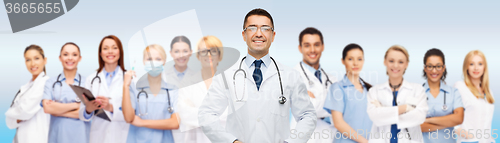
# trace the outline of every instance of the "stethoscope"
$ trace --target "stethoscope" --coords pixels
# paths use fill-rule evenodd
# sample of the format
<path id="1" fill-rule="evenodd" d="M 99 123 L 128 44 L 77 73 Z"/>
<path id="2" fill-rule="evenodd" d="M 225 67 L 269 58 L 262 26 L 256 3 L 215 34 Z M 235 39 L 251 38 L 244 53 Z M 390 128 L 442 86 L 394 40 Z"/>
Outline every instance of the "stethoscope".
<path id="1" fill-rule="evenodd" d="M 12 107 L 18 95 L 19 95 L 20 92 L 21 92 L 21 90 L 18 91 L 16 94 L 10 106 L 10 107 Z M 31 87 L 33 87 L 33 85 L 30 86 L 26 91 L 27 91 L 32 88 Z M 45 77 L 46 75 L 42 76 Z M 33 81 L 34 82 L 34 81 Z M 33 84 L 34 84 L 34 83 Z"/>
<path id="2" fill-rule="evenodd" d="M 233 84 L 236 98 L 236 102 L 243 102 L 246 85 L 246 83 L 245 81 L 247 77 L 246 78 L 246 73 L 241 67 L 241 66 L 243 62 L 246 58 L 246 56 L 242 58 L 239 65 L 239 69 L 236 70 L 233 76 Z M 236 91 L 235 77 L 238 72 L 243 72 L 244 78 L 243 90 L 243 94 L 241 99 L 239 99 L 237 94 Z M 283 90 L 281 78 L 280 74 L 279 69 L 275 61 L 271 56 L 270 58 L 273 62 L 274 63 L 277 70 L 277 72 L 279 79 L 281 91 L 281 96 L 279 98 L 279 103 L 282 104 L 286 103 L 286 97 L 284 97 L 283 92 Z"/>
<path id="3" fill-rule="evenodd" d="M 100 92 L 101 78 L 99 76 L 99 72 L 97 72 L 95 76 L 91 81 L 91 89 L 93 89 L 93 84 L 95 80 L 98 80 L 98 84 L 99 84 L 97 93 L 99 94 Z"/>
<path id="4" fill-rule="evenodd" d="M 140 104 L 140 100 L 139 98 L 142 92 L 146 97 L 146 109 L 145 113 L 142 113 L 142 111 L 140 107 L 142 106 L 138 105 L 139 115 L 140 116 L 144 116 L 148 115 L 148 94 L 145 90 L 144 92 L 144 88 L 142 88 L 140 92 L 137 95 L 137 100 L 138 102 L 136 103 Z M 167 93 L 168 101 L 168 105 L 169 107 L 167 109 L 169 113 L 173 113 L 173 109 L 174 110 L 171 105 L 171 103 L 169 91 L 168 89 L 165 89 Z"/>
<path id="5" fill-rule="evenodd" d="M 314 84 L 315 83 L 311 80 L 310 79 L 306 73 L 302 65 L 302 63 L 299 63 L 302 70 L 309 83 L 310 86 L 313 86 Z M 320 69 L 324 74 L 326 76 L 325 87 L 326 89 L 328 86 L 327 87 L 328 83 L 329 81 L 331 86 L 332 83 L 333 84 L 326 73 L 321 67 Z"/>
<path id="6" fill-rule="evenodd" d="M 61 88 L 62 86 L 62 81 L 58 79 L 62 76 L 61 75 L 60 73 L 57 78 L 56 82 L 54 82 L 52 88 L 54 93 L 54 91 L 55 86 L 58 82 L 60 85 Z M 79 78 L 78 82 L 78 86 L 81 86 L 81 76 L 82 75 L 78 74 Z M 81 101 L 77 96 L 75 99 L 76 102 L 80 102 Z M 62 88 L 59 93 L 60 98 L 62 95 L 61 96 Z"/>
<path id="7" fill-rule="evenodd" d="M 442 110 L 445 111 L 449 108 L 448 107 L 446 103 L 446 91 L 443 91 L 444 95 L 444 98 Z M 426 83 L 425 83 L 421 86 L 425 86 Z M 428 98 L 427 99 L 428 101 Z"/>
<path id="8" fill-rule="evenodd" d="M 389 85 L 393 90 L 394 91 L 400 87 L 401 87 L 401 86 L 403 82 L 401 82 L 401 83 L 397 85 L 392 85 L 389 81 Z M 405 128 L 406 131 L 409 139 L 410 141 L 412 140 L 411 137 L 410 133 L 408 129 L 409 128 Z M 397 107 L 398 105 L 398 103 L 396 101 L 396 94 L 393 94 L 393 98 L 394 102 L 396 105 Z M 413 107 L 416 108 L 416 106 Z"/>

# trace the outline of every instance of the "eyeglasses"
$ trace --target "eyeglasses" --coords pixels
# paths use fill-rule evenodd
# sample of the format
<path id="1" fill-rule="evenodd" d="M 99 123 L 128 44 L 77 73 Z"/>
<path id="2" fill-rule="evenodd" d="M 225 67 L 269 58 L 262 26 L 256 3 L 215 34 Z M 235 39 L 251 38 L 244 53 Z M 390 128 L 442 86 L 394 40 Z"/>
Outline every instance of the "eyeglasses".
<path id="1" fill-rule="evenodd" d="M 264 33 L 269 33 L 275 30 L 271 27 L 269 26 L 263 26 L 261 27 L 260 28 L 261 32 Z M 259 27 L 255 26 L 249 26 L 243 29 L 245 31 L 249 30 L 251 32 L 255 32 L 257 31 Z"/>
<path id="2" fill-rule="evenodd" d="M 434 68 L 439 71 L 443 70 L 444 65 L 438 65 L 434 66 L 430 65 L 425 65 L 426 70 L 429 70 L 430 71 L 434 69 Z"/>
<path id="3" fill-rule="evenodd" d="M 199 55 L 202 56 L 207 56 L 210 51 L 210 55 L 215 56 L 219 55 L 220 51 L 219 52 L 218 48 L 209 48 L 211 49 L 207 49 L 199 51 Z"/>

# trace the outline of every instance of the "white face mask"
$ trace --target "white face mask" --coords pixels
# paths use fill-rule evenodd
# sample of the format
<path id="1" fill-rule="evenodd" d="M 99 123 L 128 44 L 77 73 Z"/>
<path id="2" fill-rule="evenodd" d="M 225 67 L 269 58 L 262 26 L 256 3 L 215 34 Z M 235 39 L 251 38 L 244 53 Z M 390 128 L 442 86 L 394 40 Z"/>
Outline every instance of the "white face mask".
<path id="1" fill-rule="evenodd" d="M 164 67 L 163 66 L 164 63 L 160 61 L 146 61 L 145 64 L 145 68 L 144 66 L 145 70 L 149 73 L 148 74 L 154 77 L 158 76 L 159 75 L 163 72 Z"/>

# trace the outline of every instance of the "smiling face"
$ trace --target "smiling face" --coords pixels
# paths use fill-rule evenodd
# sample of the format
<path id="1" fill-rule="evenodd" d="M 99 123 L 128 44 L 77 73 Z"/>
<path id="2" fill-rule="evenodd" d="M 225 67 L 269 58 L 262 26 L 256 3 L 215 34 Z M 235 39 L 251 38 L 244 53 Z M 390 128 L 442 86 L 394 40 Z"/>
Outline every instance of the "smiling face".
<path id="1" fill-rule="evenodd" d="M 197 57 L 199 61 L 200 61 L 203 68 L 209 68 L 216 67 L 221 60 L 220 53 L 221 52 L 210 52 L 213 51 L 219 51 L 219 48 L 215 47 L 212 47 L 208 49 L 205 43 L 206 42 L 201 42 L 198 47 L 199 53 Z M 218 53 L 213 55 L 212 54 L 212 53 Z M 206 52 L 206 55 L 203 54 Z"/>
<path id="2" fill-rule="evenodd" d="M 40 53 L 40 52 L 34 49 L 30 50 L 29 50 L 24 54 L 25 62 L 27 68 L 30 73 L 35 76 L 39 75 L 43 70 L 46 64 L 47 60 L 47 58 L 44 58 Z"/>
<path id="3" fill-rule="evenodd" d="M 303 61 L 307 64 L 314 67 L 313 65 L 318 65 L 321 57 L 321 55 L 324 49 L 324 47 L 323 43 L 322 43 L 319 35 L 317 34 L 305 34 L 303 37 L 302 42 L 299 46 L 299 49 L 303 56 Z"/>
<path id="4" fill-rule="evenodd" d="M 276 33 L 272 30 L 264 31 L 263 33 L 262 27 L 268 27 L 273 28 L 272 25 L 271 21 L 268 17 L 259 15 L 253 15 L 248 17 L 245 26 L 247 29 L 242 32 L 242 34 L 244 41 L 246 41 L 250 53 L 268 53 L 270 47 L 272 42 L 274 41 L 274 37 Z M 248 29 L 248 27 L 257 27 L 257 30 L 255 31 Z"/>
<path id="5" fill-rule="evenodd" d="M 342 62 L 345 66 L 346 70 L 347 73 L 351 73 L 354 75 L 359 75 L 360 71 L 362 70 L 364 63 L 364 58 L 363 51 L 359 49 L 353 49 L 349 51 L 348 51 L 346 56 L 344 60 L 342 60 Z"/>
<path id="6" fill-rule="evenodd" d="M 403 75 L 405 71 L 408 66 L 408 61 L 406 56 L 403 52 L 395 50 L 390 50 L 387 54 L 387 56 L 384 61 L 384 65 L 386 66 L 386 69 L 390 78 L 401 78 Z"/>
<path id="7" fill-rule="evenodd" d="M 429 57 L 428 57 L 426 62 L 424 66 L 424 68 L 426 75 L 427 79 L 431 81 L 432 82 L 440 82 L 441 79 L 445 70 L 445 68 L 442 57 L 436 56 L 431 56 Z"/>
<path id="8" fill-rule="evenodd" d="M 63 66 L 64 70 L 73 70 L 77 69 L 77 66 L 81 59 L 79 48 L 74 45 L 70 44 L 66 44 L 62 49 L 59 58 Z"/>
<path id="9" fill-rule="evenodd" d="M 120 51 L 116 43 L 113 39 L 107 38 L 108 39 L 104 39 L 104 40 L 101 47 L 101 51 L 100 55 L 103 60 L 105 63 L 106 64 L 117 64 L 119 59 L 120 59 Z"/>
<path id="10" fill-rule="evenodd" d="M 481 79 L 481 78 L 483 75 L 485 67 L 484 59 L 480 56 L 479 55 L 475 55 L 470 58 L 469 59 L 468 73 L 471 79 Z"/>
<path id="11" fill-rule="evenodd" d="M 183 67 L 187 66 L 188 60 L 189 62 L 189 57 L 191 56 L 192 52 L 188 44 L 184 42 L 177 42 L 172 45 L 172 48 L 170 52 L 171 55 L 174 60 L 176 66 Z"/>

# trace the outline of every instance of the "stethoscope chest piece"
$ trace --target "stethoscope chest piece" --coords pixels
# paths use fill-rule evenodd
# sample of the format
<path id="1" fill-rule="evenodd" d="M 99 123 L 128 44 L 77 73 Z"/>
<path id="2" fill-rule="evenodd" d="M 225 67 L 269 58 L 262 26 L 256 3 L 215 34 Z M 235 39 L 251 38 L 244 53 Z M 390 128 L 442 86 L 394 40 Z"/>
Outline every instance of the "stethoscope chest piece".
<path id="1" fill-rule="evenodd" d="M 279 103 L 282 104 L 286 103 L 287 99 L 285 98 L 287 97 L 281 96 L 279 98 Z"/>
<path id="2" fill-rule="evenodd" d="M 445 111 L 449 108 L 448 107 L 447 105 L 443 105 L 442 109 Z"/>
<path id="3" fill-rule="evenodd" d="M 167 109 L 169 113 L 172 113 L 173 112 L 173 108 L 172 107 L 168 107 Z"/>

